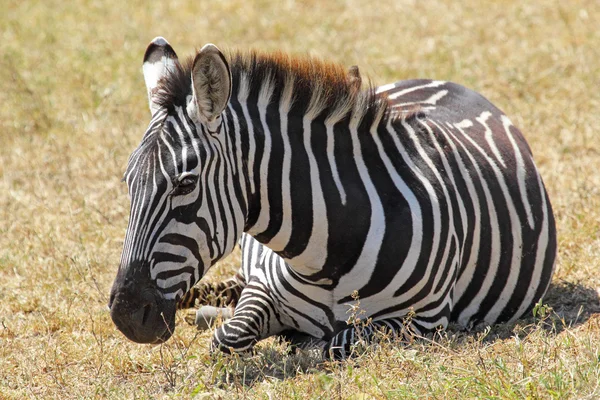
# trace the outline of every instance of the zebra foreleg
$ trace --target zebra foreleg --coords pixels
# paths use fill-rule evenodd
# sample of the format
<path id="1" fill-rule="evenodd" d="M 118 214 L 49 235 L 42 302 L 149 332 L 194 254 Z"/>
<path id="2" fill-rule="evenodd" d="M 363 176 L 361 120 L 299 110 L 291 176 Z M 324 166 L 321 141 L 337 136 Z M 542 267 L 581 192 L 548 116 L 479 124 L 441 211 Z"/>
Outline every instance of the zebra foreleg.
<path id="1" fill-rule="evenodd" d="M 339 360 L 344 359 L 356 354 L 358 344 L 366 347 L 375 344 L 381 339 L 392 338 L 409 340 L 416 332 L 415 328 L 402 317 L 378 320 L 367 323 L 360 323 L 357 325 L 349 327 L 339 332 L 323 346 L 323 354 L 324 358 Z"/>
<path id="2" fill-rule="evenodd" d="M 237 305 L 242 291 L 246 284 L 244 277 L 239 272 L 233 277 L 224 281 L 211 283 L 209 282 L 202 282 L 198 285 L 190 289 L 179 301 L 177 307 L 178 310 L 196 308 L 198 310 L 188 311 L 184 318 L 188 324 L 197 326 L 199 330 L 209 329 L 218 318 L 226 319 L 231 318 L 233 308 Z"/>
<path id="3" fill-rule="evenodd" d="M 265 285 L 257 281 L 252 281 L 243 289 L 233 316 L 222 325 L 214 331 L 212 345 L 212 349 L 218 349 L 227 353 L 235 352 L 237 353 L 249 350 L 259 341 L 281 332 L 283 328 L 279 315 L 268 290 Z"/>
<path id="4" fill-rule="evenodd" d="M 224 281 L 216 282 L 201 282 L 196 286 L 192 287 L 178 302 L 177 309 L 195 308 L 201 305 L 207 305 L 217 307 L 235 307 L 240 297 L 242 291 L 246 284 L 245 280 L 240 271 L 231 278 Z"/>

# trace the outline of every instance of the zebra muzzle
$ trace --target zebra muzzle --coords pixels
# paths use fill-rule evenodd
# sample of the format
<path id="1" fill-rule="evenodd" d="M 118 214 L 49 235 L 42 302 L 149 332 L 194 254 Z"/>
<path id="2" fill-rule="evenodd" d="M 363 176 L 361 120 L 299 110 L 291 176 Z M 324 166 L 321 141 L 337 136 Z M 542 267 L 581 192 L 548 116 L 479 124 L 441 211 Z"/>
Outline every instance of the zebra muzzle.
<path id="1" fill-rule="evenodd" d="M 138 343 L 161 343 L 169 339 L 175 328 L 175 321 L 176 301 L 164 299 L 158 289 L 136 279 L 116 280 L 112 290 L 109 304 L 111 317 L 117 328 L 129 339 Z"/>

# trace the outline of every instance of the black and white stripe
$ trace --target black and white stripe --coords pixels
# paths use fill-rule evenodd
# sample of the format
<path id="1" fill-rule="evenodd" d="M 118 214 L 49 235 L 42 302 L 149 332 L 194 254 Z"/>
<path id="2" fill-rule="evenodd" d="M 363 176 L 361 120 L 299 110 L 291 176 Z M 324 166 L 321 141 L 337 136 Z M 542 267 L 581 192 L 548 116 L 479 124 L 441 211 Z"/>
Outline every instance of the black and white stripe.
<path id="1" fill-rule="evenodd" d="M 131 216 L 120 269 L 142 264 L 164 298 L 177 300 L 218 260 L 230 253 L 243 232 L 244 275 L 247 285 L 242 291 L 233 318 L 216 331 L 215 344 L 222 348 L 246 349 L 262 338 L 290 330 L 305 333 L 334 347 L 351 343 L 354 333 L 345 324 L 353 292 L 357 291 L 364 314 L 379 326 L 398 331 L 401 327 L 422 333 L 455 322 L 465 327 L 514 321 L 530 309 L 544 295 L 552 275 L 556 250 L 556 234 L 551 206 L 525 138 L 502 112 L 477 93 L 447 81 L 409 80 L 359 92 L 339 67 L 280 55 L 234 54 L 226 58 L 213 46 L 205 47 L 192 62 L 180 64 L 169 45 L 162 39 L 152 43 L 146 58 L 158 64 L 159 78 L 147 79 L 153 118 L 140 147 L 132 154 L 126 175 L 131 195 Z M 409 312 L 413 314 L 409 328 L 401 322 Z"/>

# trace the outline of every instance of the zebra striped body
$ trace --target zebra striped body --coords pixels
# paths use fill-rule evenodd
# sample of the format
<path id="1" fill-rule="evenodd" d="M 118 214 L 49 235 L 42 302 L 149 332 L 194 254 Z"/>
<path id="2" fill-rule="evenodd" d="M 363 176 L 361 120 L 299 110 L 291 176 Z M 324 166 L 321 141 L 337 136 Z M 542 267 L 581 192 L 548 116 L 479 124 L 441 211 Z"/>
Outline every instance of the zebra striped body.
<path id="1" fill-rule="evenodd" d="M 290 328 L 329 342 L 346 329 L 347 310 L 356 290 L 365 316 L 397 330 L 407 312 L 414 312 L 410 328 L 421 333 L 454 322 L 466 327 L 479 322 L 490 324 L 515 320 L 529 310 L 543 296 L 552 276 L 556 247 L 556 235 L 551 207 L 530 150 L 520 132 L 500 110 L 476 93 L 453 83 L 423 80 L 404 81 L 362 92 L 335 66 L 277 56 L 251 55 L 216 58 L 212 49 L 205 58 L 201 50 L 193 64 L 181 67 L 166 46 L 161 46 L 162 62 L 151 65 L 176 65 L 174 70 L 165 67 L 157 101 L 148 83 L 153 119 L 141 145 L 132 155 L 126 177 L 132 196 L 132 213 L 119 273 L 111 297 L 121 305 L 112 309 L 113 320 L 133 340 L 142 341 L 123 314 L 137 315 L 141 322 L 153 319 L 154 303 L 143 312 L 124 282 L 151 288 L 159 309 L 169 309 L 218 260 L 229 253 L 244 231 L 269 248 L 254 245 L 249 236 L 243 238 L 245 283 L 233 318 L 215 333 L 215 345 L 241 351 L 265 337 Z M 163 330 L 151 337 L 164 340 L 170 335 Z"/>

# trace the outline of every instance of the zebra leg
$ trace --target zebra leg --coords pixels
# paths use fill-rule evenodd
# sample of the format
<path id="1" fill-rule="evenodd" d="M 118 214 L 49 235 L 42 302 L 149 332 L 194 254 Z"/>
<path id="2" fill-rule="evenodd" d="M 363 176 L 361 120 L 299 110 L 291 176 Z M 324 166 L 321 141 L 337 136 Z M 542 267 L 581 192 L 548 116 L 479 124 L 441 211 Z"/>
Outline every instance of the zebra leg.
<path id="1" fill-rule="evenodd" d="M 352 326 L 339 332 L 323 346 L 324 358 L 339 360 L 352 356 L 354 349 L 357 344 L 371 345 L 376 343 L 381 337 L 408 339 L 414 335 L 415 328 L 402 317 L 397 317 L 373 321 L 362 326 Z"/>
<path id="2" fill-rule="evenodd" d="M 200 330 L 209 329 L 218 318 L 226 319 L 231 318 L 232 310 L 238 302 L 242 289 L 246 284 L 244 278 L 239 271 L 235 276 L 227 280 L 215 283 L 203 282 L 196 286 L 191 288 L 179 301 L 177 307 L 178 310 L 194 308 L 198 310 L 188 311 L 184 318 L 188 324 L 194 325 Z"/>
<path id="3" fill-rule="evenodd" d="M 212 328 L 218 320 L 224 321 L 230 319 L 233 314 L 232 308 L 226 307 L 202 306 L 195 312 L 191 312 L 185 317 L 188 324 L 195 325 L 198 330 L 206 330 Z"/>
<path id="4" fill-rule="evenodd" d="M 232 318 L 215 330 L 212 343 L 212 349 L 218 349 L 226 353 L 243 352 L 251 349 L 260 340 L 281 332 L 284 328 L 268 288 L 260 282 L 253 280 L 246 285 L 242 292 Z"/>
<path id="5" fill-rule="evenodd" d="M 213 283 L 207 282 L 202 282 L 198 285 L 191 288 L 178 302 L 177 309 L 181 309 L 194 308 L 198 305 L 208 305 L 216 307 L 235 307 L 240 297 L 241 292 L 246 284 L 245 279 L 239 270 L 232 278 L 222 281 Z"/>

